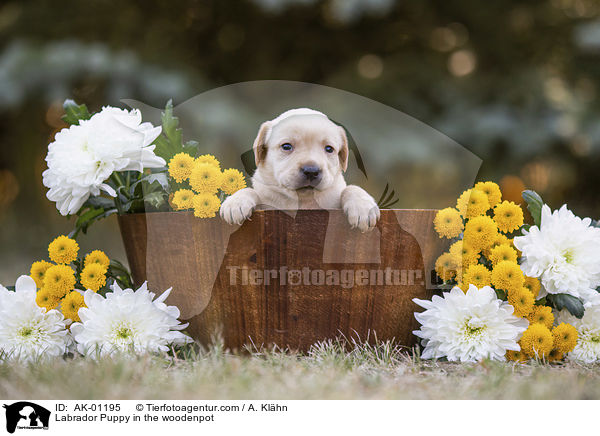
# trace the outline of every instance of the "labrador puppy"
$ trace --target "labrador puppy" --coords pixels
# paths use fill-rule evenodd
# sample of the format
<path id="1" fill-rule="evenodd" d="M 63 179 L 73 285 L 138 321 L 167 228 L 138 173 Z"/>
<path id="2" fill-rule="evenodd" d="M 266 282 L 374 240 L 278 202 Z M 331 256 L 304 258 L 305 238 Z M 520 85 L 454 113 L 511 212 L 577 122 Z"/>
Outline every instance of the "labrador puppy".
<path id="1" fill-rule="evenodd" d="M 345 130 L 331 121 L 323 113 L 304 108 L 288 110 L 273 120 L 265 122 L 261 125 L 253 145 L 255 160 L 257 168 L 252 178 L 252 188 L 245 188 L 228 197 L 221 206 L 220 217 L 230 224 L 240 224 L 250 217 L 255 208 L 273 208 L 283 210 L 312 209 L 343 209 L 351 226 L 364 232 L 373 229 L 381 215 L 374 199 L 360 187 L 346 184 L 343 175 L 347 168 L 349 151 Z"/>

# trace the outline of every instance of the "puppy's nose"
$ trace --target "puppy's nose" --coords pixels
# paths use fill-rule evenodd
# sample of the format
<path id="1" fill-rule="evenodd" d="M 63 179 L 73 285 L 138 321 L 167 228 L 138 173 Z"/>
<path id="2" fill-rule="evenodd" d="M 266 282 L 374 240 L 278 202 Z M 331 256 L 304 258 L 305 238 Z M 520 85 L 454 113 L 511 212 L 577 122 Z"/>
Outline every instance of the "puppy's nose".
<path id="1" fill-rule="evenodd" d="M 302 172 L 308 180 L 312 180 L 311 181 L 316 179 L 320 176 L 321 170 L 319 167 L 315 166 L 303 166 L 301 169 Z"/>

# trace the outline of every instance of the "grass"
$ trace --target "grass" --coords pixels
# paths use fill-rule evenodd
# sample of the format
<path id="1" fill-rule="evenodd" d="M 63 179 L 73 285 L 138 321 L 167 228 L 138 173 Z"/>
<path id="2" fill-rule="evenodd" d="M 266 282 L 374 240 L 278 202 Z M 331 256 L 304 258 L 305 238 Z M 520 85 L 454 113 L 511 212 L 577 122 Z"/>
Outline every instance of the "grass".
<path id="1" fill-rule="evenodd" d="M 306 399 L 600 399 L 600 365 L 585 366 L 569 363 L 548 365 L 537 362 L 522 364 L 490 362 L 470 364 L 424 361 L 389 342 L 370 345 L 362 343 L 347 344 L 340 340 L 316 344 L 308 353 L 302 355 L 278 350 L 255 350 L 251 353 L 231 354 L 218 344 L 209 349 L 188 346 L 173 357 L 165 356 L 93 361 L 81 358 L 72 358 L 44 364 L 0 364 L 0 398 L 7 399 Z"/>

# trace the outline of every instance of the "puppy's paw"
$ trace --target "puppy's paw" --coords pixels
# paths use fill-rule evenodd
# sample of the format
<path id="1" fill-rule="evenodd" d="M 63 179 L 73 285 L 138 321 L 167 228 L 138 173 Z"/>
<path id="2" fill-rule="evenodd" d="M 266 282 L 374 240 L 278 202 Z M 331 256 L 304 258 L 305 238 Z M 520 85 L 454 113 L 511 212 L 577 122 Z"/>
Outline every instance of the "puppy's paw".
<path id="1" fill-rule="evenodd" d="M 220 217 L 229 224 L 233 224 L 240 225 L 251 216 L 254 209 L 257 205 L 257 195 L 250 187 L 239 191 L 227 198 L 222 204 L 220 210 Z"/>
<path id="2" fill-rule="evenodd" d="M 362 189 L 354 186 L 350 186 L 346 188 L 342 197 L 342 207 L 352 228 L 358 228 L 362 233 L 372 230 L 376 225 L 380 217 L 380 212 L 375 200 Z"/>

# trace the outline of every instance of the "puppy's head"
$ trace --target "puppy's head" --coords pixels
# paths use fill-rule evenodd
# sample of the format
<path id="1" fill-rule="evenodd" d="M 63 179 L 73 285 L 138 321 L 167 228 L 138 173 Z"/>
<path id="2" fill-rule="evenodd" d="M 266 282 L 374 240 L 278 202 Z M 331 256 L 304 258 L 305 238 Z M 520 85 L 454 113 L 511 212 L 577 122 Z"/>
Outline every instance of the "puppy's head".
<path id="1" fill-rule="evenodd" d="M 335 124 L 322 114 L 316 112 L 288 111 L 274 120 L 263 123 L 254 144 L 255 159 L 257 167 L 263 177 L 286 189 L 293 190 L 324 190 L 331 186 L 347 167 L 348 157 L 348 147 L 346 134 L 343 128 Z"/>

